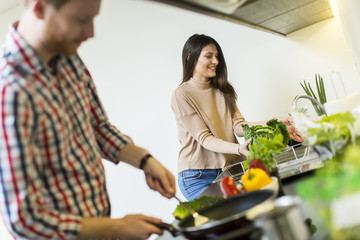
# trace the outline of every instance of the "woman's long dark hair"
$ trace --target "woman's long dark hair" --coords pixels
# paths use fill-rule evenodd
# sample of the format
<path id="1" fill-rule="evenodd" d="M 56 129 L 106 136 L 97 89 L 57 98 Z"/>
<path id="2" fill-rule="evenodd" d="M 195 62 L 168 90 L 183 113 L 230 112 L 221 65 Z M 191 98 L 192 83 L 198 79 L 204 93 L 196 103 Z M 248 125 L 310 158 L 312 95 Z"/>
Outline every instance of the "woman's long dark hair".
<path id="1" fill-rule="evenodd" d="M 186 42 L 183 48 L 182 56 L 183 70 L 183 78 L 182 83 L 186 82 L 191 79 L 196 65 L 202 49 L 210 44 L 214 44 L 216 46 L 218 53 L 218 65 L 216 71 L 216 76 L 210 79 L 212 87 L 219 89 L 224 95 L 226 104 L 232 115 L 234 114 L 235 110 L 237 95 L 234 89 L 227 79 L 227 68 L 223 53 L 219 44 L 212 38 L 208 36 L 201 34 L 193 34 Z"/>

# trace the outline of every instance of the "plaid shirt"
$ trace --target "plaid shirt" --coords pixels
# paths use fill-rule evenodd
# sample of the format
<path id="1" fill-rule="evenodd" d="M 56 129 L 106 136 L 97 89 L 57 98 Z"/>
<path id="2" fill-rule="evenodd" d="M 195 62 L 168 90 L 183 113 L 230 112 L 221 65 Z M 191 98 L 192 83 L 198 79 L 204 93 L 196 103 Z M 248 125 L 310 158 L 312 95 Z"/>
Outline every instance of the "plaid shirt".
<path id="1" fill-rule="evenodd" d="M 16 31 L 15 26 L 11 26 L 0 55 L 0 207 L 2 216 L 8 228 L 17 239 L 75 239 L 81 227 L 81 217 L 110 216 L 110 206 L 106 186 L 102 157 L 117 163 L 117 156 L 122 147 L 131 142 L 130 138 L 122 134 L 110 124 L 98 97 L 93 81 L 81 59 L 77 55 L 69 58 L 59 56 L 54 59 L 55 71 L 51 71 Z"/>

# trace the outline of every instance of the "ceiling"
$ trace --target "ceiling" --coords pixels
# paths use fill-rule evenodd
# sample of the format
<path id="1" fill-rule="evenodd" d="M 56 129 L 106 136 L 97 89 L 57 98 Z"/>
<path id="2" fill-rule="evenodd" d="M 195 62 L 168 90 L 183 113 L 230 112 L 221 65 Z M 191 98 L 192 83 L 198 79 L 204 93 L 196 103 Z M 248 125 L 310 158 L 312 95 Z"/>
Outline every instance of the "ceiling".
<path id="1" fill-rule="evenodd" d="M 150 0 L 200 13 L 210 16 L 227 20 L 243 25 L 281 35 L 286 35 L 293 32 L 329 18 L 334 17 L 328 0 Z M 0 14 L 1 14 L 21 4 L 22 0 L 0 0 Z"/>
<path id="2" fill-rule="evenodd" d="M 159 2 L 181 8 L 234 22 L 247 26 L 281 35 L 286 35 L 293 32 L 329 18 L 334 17 L 328 0 L 151 0 L 154 1 Z"/>

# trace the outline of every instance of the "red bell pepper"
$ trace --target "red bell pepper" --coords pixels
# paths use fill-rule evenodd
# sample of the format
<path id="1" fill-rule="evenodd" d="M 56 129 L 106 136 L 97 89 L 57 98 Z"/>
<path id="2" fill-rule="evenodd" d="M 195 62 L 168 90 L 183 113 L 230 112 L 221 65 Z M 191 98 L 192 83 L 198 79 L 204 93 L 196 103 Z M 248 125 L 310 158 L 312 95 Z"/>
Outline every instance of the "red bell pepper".
<path id="1" fill-rule="evenodd" d="M 253 168 L 259 168 L 265 171 L 270 178 L 270 176 L 269 171 L 267 169 L 259 159 L 255 158 L 250 162 L 250 163 L 248 167 L 248 169 Z"/>
<path id="2" fill-rule="evenodd" d="M 223 178 L 221 182 L 221 187 L 222 191 L 225 196 L 226 197 L 230 197 L 234 195 L 239 194 L 241 192 L 237 187 L 235 181 L 232 177 L 228 176 L 227 176 Z"/>

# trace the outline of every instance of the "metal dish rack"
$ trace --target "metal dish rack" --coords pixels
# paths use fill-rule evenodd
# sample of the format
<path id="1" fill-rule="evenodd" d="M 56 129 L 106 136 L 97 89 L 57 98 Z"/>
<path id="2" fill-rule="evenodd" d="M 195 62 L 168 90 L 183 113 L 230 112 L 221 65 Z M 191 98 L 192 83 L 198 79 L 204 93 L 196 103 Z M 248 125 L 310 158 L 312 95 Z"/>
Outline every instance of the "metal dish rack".
<path id="1" fill-rule="evenodd" d="M 294 176 L 310 171 L 320 168 L 324 166 L 324 160 L 320 158 L 318 153 L 314 149 L 312 146 L 306 145 L 301 143 L 290 147 L 289 145 L 280 155 L 274 157 L 277 161 L 279 174 L 281 179 L 283 179 Z"/>
<path id="2" fill-rule="evenodd" d="M 307 145 L 301 143 L 291 146 L 287 146 L 285 150 L 279 155 L 274 157 L 277 162 L 279 175 L 281 179 L 285 179 L 291 177 L 320 168 L 324 166 L 324 160 L 320 158 L 318 153 L 314 149 L 312 146 Z M 222 173 L 213 181 L 215 182 L 219 182 L 226 176 L 232 176 L 235 180 L 239 180 L 244 173 L 244 169 L 243 164 L 244 163 L 240 162 L 235 164 L 231 165 L 224 169 Z"/>

